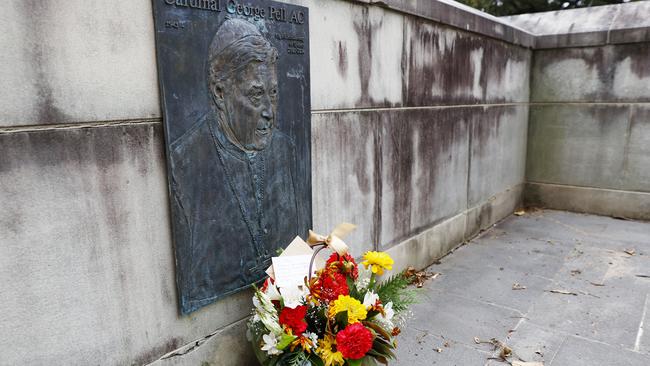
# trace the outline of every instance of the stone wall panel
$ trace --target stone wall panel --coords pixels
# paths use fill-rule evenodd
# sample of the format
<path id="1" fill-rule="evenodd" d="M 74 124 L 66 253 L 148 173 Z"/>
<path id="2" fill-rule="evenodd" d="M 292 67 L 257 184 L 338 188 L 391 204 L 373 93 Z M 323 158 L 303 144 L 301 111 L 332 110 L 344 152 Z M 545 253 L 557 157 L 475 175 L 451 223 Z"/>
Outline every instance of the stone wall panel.
<path id="1" fill-rule="evenodd" d="M 522 183 L 525 178 L 525 171 L 527 144 L 528 106 L 492 106 L 484 109 L 473 117 L 470 132 L 470 157 L 468 201 L 470 207 L 477 205 L 489 198 Z"/>
<path id="2" fill-rule="evenodd" d="M 532 68 L 532 80 L 531 101 L 539 102 L 650 102 L 650 43 L 564 49 L 536 50 Z"/>
<path id="3" fill-rule="evenodd" d="M 528 101 L 528 74 L 531 52 L 518 46 L 513 46 L 500 41 L 482 38 L 472 34 L 462 32 L 414 18 L 407 18 L 404 45 L 404 102 L 406 106 L 422 106 L 440 104 L 478 104 Z"/>
<path id="4" fill-rule="evenodd" d="M 373 250 L 379 234 L 377 231 L 378 209 L 377 201 L 379 172 L 378 159 L 381 152 L 379 144 L 378 127 L 379 123 L 377 114 L 350 112 L 346 113 L 334 113 L 314 114 L 312 120 L 312 164 L 314 168 L 312 172 L 313 214 L 314 230 L 326 235 L 339 223 L 348 222 L 358 225 L 358 229 L 346 238 L 354 253 L 359 256 L 368 250 Z"/>
<path id="5" fill-rule="evenodd" d="M 160 113 L 155 56 L 153 19 L 150 1 L 132 1 L 116 3 L 101 0 L 39 1 L 34 2 L 11 0 L 3 3 L 0 21 L 5 26 L 0 38 L 0 45 L 3 51 L 0 55 L 2 88 L 0 92 L 0 127 L 7 126 L 97 121 L 160 117 Z"/>
<path id="6" fill-rule="evenodd" d="M 584 105 L 550 105 L 532 107 L 529 130 L 529 148 L 527 161 L 527 179 L 532 182 L 560 184 L 634 191 L 650 191 L 650 178 L 646 167 L 650 165 L 650 158 L 648 154 L 649 116 L 648 108 L 640 106 Z"/>
<path id="7" fill-rule="evenodd" d="M 4 350 L 1 363 L 38 365 L 55 364 L 143 364 L 249 314 L 250 293 L 244 292 L 209 306 L 187 317 L 178 314 L 163 145 L 160 123 L 98 128 L 60 129 L 20 133 L 0 134 L 0 199 L 3 203 L 0 212 L 0 280 L 4 300 L 0 302 L 0 311 L 7 315 L 0 323 L 0 348 Z"/>
<path id="8" fill-rule="evenodd" d="M 474 113 L 480 110 L 472 108 L 444 108 L 422 110 L 392 111 L 381 114 L 381 217 L 381 249 L 387 248 L 433 225 L 437 222 L 463 211 L 467 206 L 468 132 L 468 128 Z"/>

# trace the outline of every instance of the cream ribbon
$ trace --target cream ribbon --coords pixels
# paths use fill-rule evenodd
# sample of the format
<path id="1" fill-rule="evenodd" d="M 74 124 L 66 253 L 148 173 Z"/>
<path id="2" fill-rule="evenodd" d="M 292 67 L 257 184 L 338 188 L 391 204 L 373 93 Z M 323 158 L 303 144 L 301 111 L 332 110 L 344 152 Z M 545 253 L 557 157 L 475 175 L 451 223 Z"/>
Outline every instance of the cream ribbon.
<path id="1" fill-rule="evenodd" d="M 349 248 L 345 242 L 341 239 L 343 238 L 356 229 L 356 225 L 348 223 L 341 223 L 327 236 L 321 235 L 309 230 L 309 236 L 307 242 L 312 247 L 319 244 L 324 244 L 328 247 L 336 252 L 340 255 L 344 255 L 348 253 Z"/>

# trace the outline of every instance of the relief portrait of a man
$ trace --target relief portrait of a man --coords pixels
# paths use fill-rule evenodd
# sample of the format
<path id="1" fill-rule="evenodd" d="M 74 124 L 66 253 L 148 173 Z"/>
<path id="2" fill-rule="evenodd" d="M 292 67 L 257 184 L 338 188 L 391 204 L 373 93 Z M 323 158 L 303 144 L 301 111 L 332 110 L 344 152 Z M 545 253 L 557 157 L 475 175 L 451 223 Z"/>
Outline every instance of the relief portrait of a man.
<path id="1" fill-rule="evenodd" d="M 177 221 L 181 222 L 174 230 L 178 279 L 182 311 L 188 313 L 219 298 L 248 286 L 262 278 L 277 247 L 286 245 L 305 225 L 305 219 L 300 217 L 296 199 L 296 157 L 294 142 L 278 128 L 278 85 L 277 68 L 278 52 L 253 23 L 239 19 L 226 19 L 218 29 L 209 47 L 205 73 L 210 103 L 210 111 L 199 119 L 181 136 L 171 143 L 169 152 L 171 173 L 172 198 Z"/>

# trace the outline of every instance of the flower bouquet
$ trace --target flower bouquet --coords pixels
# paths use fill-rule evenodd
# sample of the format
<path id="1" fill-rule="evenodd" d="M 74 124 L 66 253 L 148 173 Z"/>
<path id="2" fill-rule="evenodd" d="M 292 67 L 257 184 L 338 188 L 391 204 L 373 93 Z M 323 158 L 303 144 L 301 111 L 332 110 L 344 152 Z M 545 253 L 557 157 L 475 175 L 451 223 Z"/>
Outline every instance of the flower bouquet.
<path id="1" fill-rule="evenodd" d="M 353 257 L 347 253 L 347 247 L 340 238 L 333 234 L 325 238 L 310 232 L 310 245 L 336 249 L 319 269 L 300 278 L 303 284 L 296 289 L 281 288 L 273 278 L 267 278 L 261 287 L 255 289 L 253 315 L 248 323 L 248 335 L 252 343 L 253 349 L 260 363 L 265 366 L 347 366 L 388 364 L 388 360 L 394 358 L 393 350 L 397 347 L 394 337 L 401 333 L 396 321 L 415 299 L 413 290 L 406 288 L 410 281 L 404 273 L 397 274 L 379 282 L 379 277 L 392 269 L 393 261 L 387 253 L 368 251 L 363 256 L 362 267 L 358 266 Z M 312 254 L 310 266 L 314 263 L 318 250 Z"/>

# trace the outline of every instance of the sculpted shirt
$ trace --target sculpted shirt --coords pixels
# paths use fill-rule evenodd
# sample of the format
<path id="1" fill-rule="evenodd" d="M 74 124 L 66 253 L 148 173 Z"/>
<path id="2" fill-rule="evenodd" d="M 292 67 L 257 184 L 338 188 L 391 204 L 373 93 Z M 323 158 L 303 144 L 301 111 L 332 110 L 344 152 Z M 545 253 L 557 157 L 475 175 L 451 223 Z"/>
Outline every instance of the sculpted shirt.
<path id="1" fill-rule="evenodd" d="M 276 129 L 268 146 L 263 151 L 252 153 L 241 151 L 221 134 L 214 114 L 207 114 L 192 128 L 171 145 L 170 155 L 172 175 L 172 190 L 175 208 L 174 240 L 176 247 L 177 272 L 182 312 L 188 313 L 219 298 L 248 286 L 262 278 L 276 249 L 286 245 L 308 225 L 308 218 L 300 217 L 295 191 L 296 162 L 295 148 L 290 138 Z"/>

